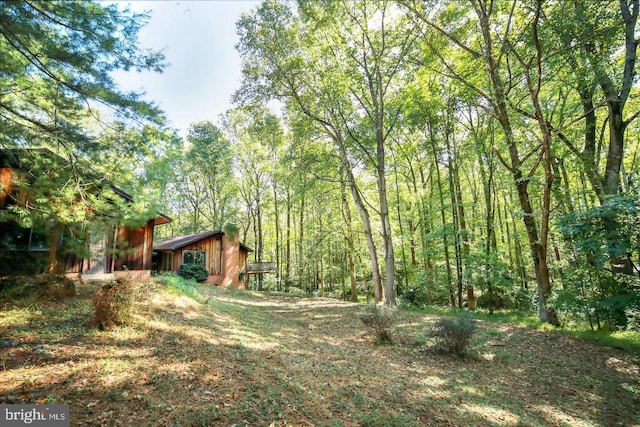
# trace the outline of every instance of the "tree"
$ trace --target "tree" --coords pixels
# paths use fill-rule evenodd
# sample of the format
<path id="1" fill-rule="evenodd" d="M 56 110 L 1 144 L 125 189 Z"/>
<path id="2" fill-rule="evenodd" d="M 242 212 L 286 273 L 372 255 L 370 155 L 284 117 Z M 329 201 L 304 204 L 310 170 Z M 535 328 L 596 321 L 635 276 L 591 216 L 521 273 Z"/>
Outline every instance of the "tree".
<path id="1" fill-rule="evenodd" d="M 108 5 L 94 1 L 72 2 L 59 1 L 45 2 L 22 1 L 17 2 L 3 2 L 0 6 L 0 51 L 2 55 L 1 75 L 2 95 L 0 102 L 0 142 L 5 146 L 27 146 L 39 136 L 47 135 L 55 146 L 62 146 L 77 152 L 90 152 L 95 141 L 86 125 L 81 125 L 80 120 L 89 120 L 96 124 L 105 124 L 100 117 L 104 110 L 114 117 L 124 120 L 143 119 L 155 122 L 160 120 L 159 110 L 149 103 L 140 100 L 140 93 L 120 93 L 111 76 L 115 70 L 150 70 L 161 71 L 163 56 L 159 53 L 140 50 L 137 44 L 137 35 L 147 16 L 120 9 L 118 5 Z"/>
<path id="2" fill-rule="evenodd" d="M 402 64 L 408 65 L 407 56 L 415 36 L 411 26 L 405 26 L 402 17 L 391 2 L 360 3 L 336 2 L 327 7 L 315 2 L 302 2 L 296 15 L 283 4 L 273 2 L 264 4 L 253 17 L 246 17 L 240 22 L 241 52 L 245 60 L 243 88 L 239 91 L 238 98 L 276 97 L 301 111 L 331 138 L 342 161 L 352 193 L 365 227 L 369 227 L 369 216 L 364 200 L 350 171 L 354 170 L 354 162 L 364 162 L 375 174 L 377 190 L 377 211 L 379 215 L 384 249 L 385 299 L 391 303 L 395 300 L 395 263 L 386 178 L 386 154 L 389 136 L 397 124 L 399 110 L 393 107 L 393 98 L 398 94 L 401 82 L 407 75 Z M 378 283 L 379 268 L 373 237 L 368 238 L 377 299 L 382 297 Z"/>
<path id="3" fill-rule="evenodd" d="M 20 212 L 21 220 L 31 223 L 41 222 L 51 229 L 49 247 L 54 249 L 59 231 L 67 225 L 86 220 L 93 213 L 99 213 L 98 202 L 91 193 L 97 186 L 105 186 L 102 175 L 87 172 L 82 163 L 85 158 L 99 157 L 98 152 L 114 148 L 107 141 L 108 135 L 121 136 L 126 147 L 133 151 L 138 144 L 125 144 L 133 140 L 124 128 L 133 128 L 133 122 L 157 124 L 163 122 L 159 110 L 135 93 L 122 93 L 113 82 L 112 73 L 117 70 L 163 70 L 163 56 L 159 53 L 140 50 L 137 45 L 137 33 L 147 18 L 121 9 L 116 5 L 108 5 L 94 1 L 78 2 L 54 1 L 50 2 L 14 1 L 0 2 L 0 148 L 47 147 L 65 159 L 72 172 L 63 178 L 64 186 L 59 181 L 59 177 L 50 180 L 59 188 L 45 186 L 51 190 L 38 197 L 39 209 L 27 207 Z M 32 163 L 30 173 L 42 177 L 50 176 L 50 169 L 45 158 Z M 76 215 L 71 215 L 69 206 L 77 210 Z"/>

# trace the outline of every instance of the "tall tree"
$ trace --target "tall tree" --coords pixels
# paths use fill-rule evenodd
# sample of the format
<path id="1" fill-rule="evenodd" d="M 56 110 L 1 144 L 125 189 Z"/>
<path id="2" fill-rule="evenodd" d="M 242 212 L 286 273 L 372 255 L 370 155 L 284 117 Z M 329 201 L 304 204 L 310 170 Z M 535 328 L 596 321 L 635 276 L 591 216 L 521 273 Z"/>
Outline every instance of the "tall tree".
<path id="1" fill-rule="evenodd" d="M 109 5 L 94 1 L 73 2 L 59 1 L 44 2 L 24 1 L 7 1 L 0 4 L 0 50 L 2 57 L 0 84 L 0 143 L 5 146 L 27 146 L 40 135 L 47 135 L 54 146 L 59 145 L 81 152 L 90 152 L 95 141 L 87 127 L 80 124 L 80 119 L 92 121 L 96 124 L 103 124 L 101 111 L 108 110 L 107 115 L 121 120 L 140 119 L 158 121 L 160 112 L 154 106 L 141 100 L 138 93 L 122 93 L 113 81 L 112 73 L 117 70 L 149 70 L 162 71 L 164 57 L 159 53 L 141 50 L 137 43 L 137 35 L 147 16 L 134 14 L 116 4 Z"/>
<path id="2" fill-rule="evenodd" d="M 30 223 L 41 222 L 52 228 L 50 247 L 54 247 L 60 230 L 80 221 L 85 223 L 92 213 L 100 213 L 99 202 L 87 191 L 106 186 L 101 175 L 87 172 L 81 160 L 101 157 L 99 151 L 113 151 L 112 141 L 119 140 L 128 153 L 134 152 L 147 141 L 126 131 L 134 127 L 141 131 L 141 124 L 158 124 L 162 122 L 160 111 L 136 93 L 123 93 L 114 83 L 112 73 L 119 70 L 163 70 L 163 56 L 159 53 L 141 50 L 137 43 L 137 33 L 146 20 L 146 16 L 134 14 L 115 4 L 109 5 L 95 1 L 73 2 L 60 1 L 42 2 L 27 1 L 0 1 L 0 135 L 0 148 L 20 148 L 47 147 L 65 159 L 65 163 L 72 171 L 61 186 L 41 195 L 31 194 L 39 199 L 40 208 L 28 205 L 22 210 L 20 219 Z M 30 172 L 35 176 L 49 176 L 50 166 L 45 157 L 32 162 Z M 85 213 L 74 215 L 61 214 L 70 205 Z M 51 181 L 60 184 L 58 178 Z"/>

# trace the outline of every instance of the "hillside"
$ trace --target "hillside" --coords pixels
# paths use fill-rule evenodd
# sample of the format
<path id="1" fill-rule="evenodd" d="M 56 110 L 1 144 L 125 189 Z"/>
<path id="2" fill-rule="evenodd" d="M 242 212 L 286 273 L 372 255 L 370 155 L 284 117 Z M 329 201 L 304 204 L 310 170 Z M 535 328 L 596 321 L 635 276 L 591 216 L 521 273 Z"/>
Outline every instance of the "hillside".
<path id="1" fill-rule="evenodd" d="M 432 353 L 426 332 L 437 317 L 415 312 L 401 312 L 394 330 L 395 345 L 379 345 L 360 323 L 358 306 L 333 300 L 266 296 L 253 293 L 201 286 L 190 291 L 190 296 L 157 284 L 144 289 L 131 326 L 101 332 L 90 326 L 92 296 L 96 285 L 80 285 L 78 296 L 58 303 L 33 302 L 21 308 L 6 304 L 0 314 L 2 373 L 0 377 L 0 403 L 69 403 L 73 426 L 419 426 L 640 426 L 640 361 L 615 349 L 600 347 L 556 333 L 505 325 L 482 323 L 470 357 L 460 359 Z"/>

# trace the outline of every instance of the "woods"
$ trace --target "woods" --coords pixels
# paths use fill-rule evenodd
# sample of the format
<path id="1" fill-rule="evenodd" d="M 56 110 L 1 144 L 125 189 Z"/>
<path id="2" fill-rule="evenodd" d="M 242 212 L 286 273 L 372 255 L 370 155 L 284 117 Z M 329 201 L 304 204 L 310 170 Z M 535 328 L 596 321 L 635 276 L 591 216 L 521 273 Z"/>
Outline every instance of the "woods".
<path id="1" fill-rule="evenodd" d="M 447 305 L 463 308 L 536 310 L 541 321 L 553 324 L 584 322 L 594 328 L 637 328 L 640 321 L 640 261 L 638 89 L 636 67 L 639 0 L 615 0 L 584 2 L 492 0 L 282 2 L 267 0 L 236 22 L 243 79 L 234 96 L 236 106 L 221 116 L 195 122 L 184 133 L 165 125 L 161 111 L 138 94 L 119 92 L 110 74 L 117 70 L 164 68 L 162 53 L 138 50 L 135 37 L 146 19 L 117 6 L 91 2 L 3 2 L 0 8 L 0 49 L 4 57 L 0 79 L 0 144 L 2 149 L 46 147 L 74 164 L 87 165 L 136 196 L 137 212 L 163 211 L 174 221 L 155 230 L 159 238 L 220 229 L 226 224 L 237 224 L 241 241 L 253 249 L 251 261 L 276 263 L 277 270 L 250 283 L 255 289 L 311 293 L 356 301 L 360 297 L 390 304 Z M 68 221 L 65 210 L 56 209 L 71 200 L 84 199 L 94 213 L 101 207 L 86 194 L 86 181 L 71 173 L 62 192 L 46 191 L 39 197 L 40 207 L 4 211 L 0 219 L 86 230 L 83 217 Z"/>

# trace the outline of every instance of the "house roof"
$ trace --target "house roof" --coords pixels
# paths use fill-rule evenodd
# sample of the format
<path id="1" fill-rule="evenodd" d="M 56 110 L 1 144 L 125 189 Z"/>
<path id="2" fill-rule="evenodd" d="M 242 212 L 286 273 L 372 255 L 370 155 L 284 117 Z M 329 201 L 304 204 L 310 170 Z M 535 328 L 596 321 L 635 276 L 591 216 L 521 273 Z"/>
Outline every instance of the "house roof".
<path id="1" fill-rule="evenodd" d="M 154 244 L 154 250 L 161 251 L 173 251 L 179 249 L 196 242 L 216 235 L 221 235 L 225 233 L 220 230 L 210 231 L 173 237 L 165 239 Z M 239 245 L 248 252 L 254 251 L 242 243 Z"/>

